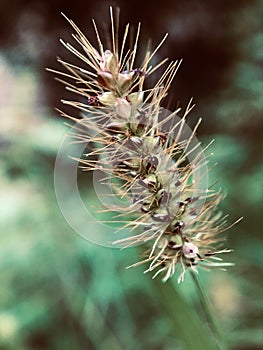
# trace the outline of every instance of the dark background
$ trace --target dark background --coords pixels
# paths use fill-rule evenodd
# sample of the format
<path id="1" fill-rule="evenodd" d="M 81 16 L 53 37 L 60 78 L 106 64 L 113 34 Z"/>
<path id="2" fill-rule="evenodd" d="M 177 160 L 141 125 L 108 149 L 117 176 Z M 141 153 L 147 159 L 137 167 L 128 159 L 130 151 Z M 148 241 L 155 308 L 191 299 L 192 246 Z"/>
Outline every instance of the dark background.
<path id="1" fill-rule="evenodd" d="M 94 18 L 102 33 L 107 31 L 109 24 L 109 5 L 121 7 L 121 24 L 128 22 L 135 26 L 142 21 L 139 51 L 144 49 L 144 45 L 150 37 L 154 47 L 167 31 L 169 35 L 157 58 L 184 59 L 170 91 L 170 110 L 180 105 L 185 108 L 190 98 L 197 104 L 189 119 L 190 126 L 201 116 L 203 120 L 198 132 L 199 139 L 206 145 L 212 138 L 216 140 L 209 150 L 214 153 L 213 161 L 220 163 L 211 175 L 211 180 L 221 177 L 223 190 L 228 194 L 221 208 L 230 215 L 230 222 L 242 216 L 244 220 L 228 232 L 228 246 L 234 249 L 231 259 L 237 265 L 227 273 L 200 274 L 232 349 L 262 349 L 262 256 L 263 162 L 262 113 L 263 5 L 262 1 L 131 1 L 11 1 L 1 0 L 0 5 L 0 104 L 0 192 L 0 226 L 0 349 L 174 349 L 179 346 L 173 336 L 173 331 L 152 291 L 150 278 L 142 274 L 142 269 L 125 271 L 124 267 L 135 261 L 138 253 L 135 249 L 121 252 L 92 245 L 74 234 L 62 217 L 56 203 L 53 186 L 53 168 L 58 147 L 66 130 L 53 108 L 62 108 L 60 99 L 71 97 L 44 67 L 59 68 L 55 56 L 74 62 L 72 55 L 63 48 L 58 39 L 71 40 L 72 29 L 59 12 L 63 12 L 74 21 L 89 38 L 95 40 L 91 19 Z M 189 302 L 195 304 L 196 298 L 190 282 L 186 281 L 185 285 L 176 287 Z M 87 187 L 91 183 L 87 174 Z"/>

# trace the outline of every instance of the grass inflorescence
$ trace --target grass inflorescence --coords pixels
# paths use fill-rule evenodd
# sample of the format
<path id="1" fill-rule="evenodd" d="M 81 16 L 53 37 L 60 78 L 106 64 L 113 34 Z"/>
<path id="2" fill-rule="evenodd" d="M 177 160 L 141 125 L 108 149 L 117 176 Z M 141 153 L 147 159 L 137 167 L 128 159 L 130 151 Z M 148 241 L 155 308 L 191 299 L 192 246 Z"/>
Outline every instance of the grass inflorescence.
<path id="1" fill-rule="evenodd" d="M 68 90 L 79 96 L 74 101 L 62 100 L 66 104 L 81 110 L 82 119 L 78 119 L 61 112 L 61 114 L 75 122 L 71 132 L 77 141 L 91 144 L 90 152 L 86 158 L 80 160 L 82 166 L 86 171 L 102 170 L 105 174 L 105 179 L 113 178 L 118 180 L 112 182 L 112 195 L 127 199 L 130 204 L 111 207 L 107 209 L 117 211 L 130 219 L 124 226 L 130 230 L 130 236 L 114 243 L 126 247 L 144 243 L 145 251 L 141 261 L 134 263 L 131 267 L 144 263 L 149 264 L 145 272 L 153 272 L 153 277 L 161 274 L 164 282 L 178 270 L 178 282 L 183 281 L 187 269 L 197 272 L 198 267 L 223 269 L 232 264 L 223 261 L 219 254 L 232 251 L 222 247 L 224 237 L 220 234 L 227 229 L 226 218 L 217 208 L 223 197 L 220 190 L 214 190 L 212 186 L 203 186 L 207 179 L 209 161 L 195 136 L 200 120 L 190 133 L 186 123 L 186 119 L 193 106 L 191 101 L 179 119 L 180 109 L 170 113 L 162 107 L 162 103 L 175 76 L 181 61 L 169 62 L 165 59 L 156 64 L 156 54 L 166 38 L 167 34 L 153 51 L 146 47 L 143 60 L 138 65 L 137 52 L 139 45 L 140 24 L 132 44 L 128 49 L 129 33 L 129 25 L 127 25 L 120 40 L 119 20 L 118 13 L 115 19 L 111 8 L 111 42 L 104 46 L 95 22 L 93 21 L 97 42 L 96 47 L 89 41 L 72 20 L 67 19 L 75 31 L 73 36 L 79 48 L 60 40 L 67 49 L 81 60 L 82 67 L 57 59 L 65 69 L 61 72 L 55 71 Z M 145 88 L 145 80 L 159 68 L 164 71 L 152 88 Z"/>

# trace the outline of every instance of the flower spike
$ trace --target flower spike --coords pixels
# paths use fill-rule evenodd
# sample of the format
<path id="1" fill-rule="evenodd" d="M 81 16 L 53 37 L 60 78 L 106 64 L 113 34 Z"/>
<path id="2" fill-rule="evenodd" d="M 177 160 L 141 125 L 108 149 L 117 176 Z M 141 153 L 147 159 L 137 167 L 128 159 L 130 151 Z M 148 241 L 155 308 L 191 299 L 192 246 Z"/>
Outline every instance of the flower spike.
<path id="1" fill-rule="evenodd" d="M 82 119 L 77 121 L 71 117 L 76 123 L 72 130 L 77 141 L 88 143 L 92 148 L 86 158 L 79 160 L 86 171 L 102 170 L 105 174 L 104 181 L 114 178 L 116 183 L 112 185 L 112 194 L 119 198 L 126 198 L 130 205 L 107 207 L 108 211 L 118 211 L 120 216 L 127 216 L 125 227 L 130 230 L 130 237 L 113 242 L 125 248 L 142 243 L 145 247 L 145 253 L 142 261 L 134 263 L 130 267 L 146 263 L 148 267 L 145 272 L 153 272 L 153 278 L 159 275 L 166 281 L 177 271 L 178 283 L 183 282 L 187 269 L 198 273 L 198 267 L 222 269 L 232 264 L 223 262 L 217 255 L 231 252 L 231 250 L 222 248 L 223 237 L 219 234 L 226 229 L 226 219 L 217 208 L 223 197 L 221 193 L 203 185 L 207 177 L 207 165 L 208 161 L 195 136 L 200 119 L 192 132 L 186 125 L 186 118 L 193 107 L 191 102 L 187 107 L 182 118 L 178 117 L 179 109 L 173 113 L 165 110 L 161 105 L 181 62 L 177 61 L 168 64 L 161 77 L 152 88 L 144 88 L 148 76 L 166 63 L 166 59 L 157 64 L 153 59 L 168 35 L 166 34 L 154 51 L 146 50 L 144 59 L 138 65 L 137 52 L 140 46 L 139 40 L 140 28 L 139 24 L 133 45 L 126 50 L 129 32 L 129 24 L 125 29 L 122 42 L 119 42 L 119 21 L 118 14 L 115 22 L 113 11 L 110 7 L 111 30 L 112 38 L 109 46 L 103 44 L 94 20 L 93 24 L 97 39 L 97 47 L 93 46 L 71 19 L 66 18 L 75 31 L 73 37 L 79 48 L 60 40 L 64 47 L 81 60 L 82 68 L 59 59 L 58 60 L 66 71 L 61 72 L 55 71 L 68 89 L 78 96 L 75 101 L 62 101 L 82 112 Z"/>

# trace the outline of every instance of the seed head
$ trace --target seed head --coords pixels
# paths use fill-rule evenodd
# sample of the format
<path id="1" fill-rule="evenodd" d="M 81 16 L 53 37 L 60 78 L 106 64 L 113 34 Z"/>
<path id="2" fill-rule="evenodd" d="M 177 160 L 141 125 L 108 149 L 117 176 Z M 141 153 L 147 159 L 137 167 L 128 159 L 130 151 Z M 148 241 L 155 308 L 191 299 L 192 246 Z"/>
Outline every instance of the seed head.
<path id="1" fill-rule="evenodd" d="M 162 273 L 164 282 L 173 275 L 175 271 L 179 271 L 178 283 L 183 281 L 185 273 L 189 268 L 197 272 L 197 266 L 208 268 L 223 268 L 232 264 L 223 262 L 217 255 L 232 251 L 221 247 L 223 239 L 219 234 L 226 229 L 226 218 L 217 209 L 222 197 L 221 193 L 202 187 L 202 181 L 207 175 L 207 160 L 199 142 L 194 141 L 199 121 L 193 131 L 187 132 L 186 118 L 193 106 L 189 104 L 181 118 L 178 117 L 179 109 L 171 113 L 163 109 L 161 105 L 163 99 L 166 95 L 181 61 L 167 63 L 167 59 L 151 66 L 153 57 L 164 42 L 166 35 L 154 51 L 146 50 L 143 60 L 137 65 L 136 53 L 139 46 L 140 24 L 138 27 L 134 42 L 130 49 L 126 49 L 129 30 L 129 24 L 125 29 L 122 40 L 119 44 L 119 28 L 115 26 L 113 12 L 110 7 L 112 31 L 112 42 L 105 49 L 94 21 L 93 23 L 97 37 L 97 47 L 93 46 L 76 25 L 68 19 L 75 32 L 73 36 L 79 46 L 78 49 L 61 40 L 62 44 L 85 64 L 85 69 L 58 59 L 68 72 L 54 72 L 67 79 L 62 81 L 68 89 L 81 97 L 81 101 L 62 101 L 82 111 L 83 118 L 79 120 L 69 117 L 78 123 L 74 127 L 75 136 L 78 140 L 94 145 L 91 154 L 98 156 L 96 163 L 88 157 L 81 161 L 86 170 L 103 170 L 108 177 L 113 177 L 118 180 L 118 185 L 113 188 L 116 196 L 128 198 L 130 205 L 117 208 L 121 215 L 126 215 L 128 221 L 124 227 L 130 229 L 130 237 L 114 242 L 125 247 L 143 243 L 145 247 L 145 258 L 129 267 L 148 262 L 147 272 L 154 271 L 153 278 Z M 166 64 L 165 71 L 152 88 L 145 90 L 144 85 L 145 79 L 157 69 Z"/>

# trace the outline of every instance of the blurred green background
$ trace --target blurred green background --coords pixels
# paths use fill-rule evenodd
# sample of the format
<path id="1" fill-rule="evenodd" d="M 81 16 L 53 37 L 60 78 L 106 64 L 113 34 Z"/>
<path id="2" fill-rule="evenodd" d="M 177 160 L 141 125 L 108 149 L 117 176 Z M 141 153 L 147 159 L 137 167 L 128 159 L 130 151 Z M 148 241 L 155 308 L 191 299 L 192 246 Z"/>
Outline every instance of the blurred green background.
<path id="1" fill-rule="evenodd" d="M 164 307 L 162 297 L 156 291 L 160 286 L 143 272 L 143 268 L 127 270 L 123 267 L 137 261 L 138 247 L 122 251 L 96 246 L 80 238 L 66 223 L 57 205 L 53 185 L 53 169 L 58 148 L 66 131 L 62 118 L 57 117 L 54 107 L 61 108 L 60 98 L 70 98 L 63 86 L 53 80 L 53 76 L 45 71 L 45 67 L 58 68 L 55 55 L 71 60 L 71 56 L 57 41 L 61 37 L 68 41 L 72 30 L 60 14 L 61 10 L 74 20 L 87 36 L 94 38 L 91 21 L 94 16 L 100 28 L 107 28 L 109 4 L 121 7 L 122 23 L 143 24 L 141 42 L 151 37 L 156 44 L 167 31 L 171 34 L 159 54 L 159 58 L 168 57 L 172 59 L 183 58 L 183 62 L 170 92 L 172 96 L 171 109 L 179 104 L 184 108 L 192 95 L 197 105 L 192 113 L 190 124 L 202 115 L 203 119 L 198 136 L 206 145 L 212 139 L 216 140 L 209 150 L 214 153 L 212 161 L 219 163 L 210 178 L 221 178 L 223 190 L 229 194 L 221 207 L 230 217 L 230 222 L 244 215 L 244 220 L 229 231 L 227 245 L 235 250 L 228 258 L 237 265 L 228 272 L 199 273 L 231 349 L 263 349 L 262 251 L 263 197 L 263 122 L 261 113 L 263 105 L 263 33 L 262 29 L 263 2 L 259 0 L 251 1 L 150 1 L 66 1 L 0 0 L 0 11 L 0 191 L 0 350 L 59 349 L 88 349 L 92 350 L 143 349 L 159 350 L 187 349 L 176 335 L 176 331 Z M 199 307 L 196 292 L 188 275 L 185 283 L 177 286 L 174 278 L 175 289 L 195 314 Z M 172 309 L 176 302 L 176 295 L 170 294 L 166 301 Z M 91 186 L 90 177 L 86 175 L 86 187 Z M 196 336 L 189 327 L 189 337 Z"/>

